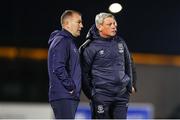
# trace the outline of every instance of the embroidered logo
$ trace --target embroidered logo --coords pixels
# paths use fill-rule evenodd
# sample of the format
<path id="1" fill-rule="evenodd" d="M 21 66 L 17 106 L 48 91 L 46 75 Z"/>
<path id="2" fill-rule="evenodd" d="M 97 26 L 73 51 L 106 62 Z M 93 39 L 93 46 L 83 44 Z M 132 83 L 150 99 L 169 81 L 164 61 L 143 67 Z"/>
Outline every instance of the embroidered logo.
<path id="1" fill-rule="evenodd" d="M 124 48 L 122 43 L 118 43 L 118 45 L 119 53 L 123 53 L 124 52 Z"/>
<path id="2" fill-rule="evenodd" d="M 105 54 L 104 53 L 104 50 L 100 50 L 99 53 L 101 55 Z"/>
<path id="3" fill-rule="evenodd" d="M 97 108 L 98 109 L 97 112 L 100 113 L 104 113 L 104 109 L 103 105 L 98 105 Z"/>

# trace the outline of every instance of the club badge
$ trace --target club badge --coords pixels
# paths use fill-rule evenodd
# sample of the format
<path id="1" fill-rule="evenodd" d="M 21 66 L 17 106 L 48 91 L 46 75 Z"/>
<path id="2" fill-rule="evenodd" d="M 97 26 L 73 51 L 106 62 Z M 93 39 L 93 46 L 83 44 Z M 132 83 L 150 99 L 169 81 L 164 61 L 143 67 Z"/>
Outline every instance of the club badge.
<path id="1" fill-rule="evenodd" d="M 103 105 L 98 105 L 97 108 L 98 109 L 97 112 L 100 113 L 104 113 L 104 109 Z"/>
<path id="2" fill-rule="evenodd" d="M 105 54 L 104 53 L 104 50 L 100 50 L 99 53 L 101 55 Z"/>
<path id="3" fill-rule="evenodd" d="M 119 53 L 123 53 L 124 52 L 124 48 L 122 43 L 118 43 L 118 45 Z"/>

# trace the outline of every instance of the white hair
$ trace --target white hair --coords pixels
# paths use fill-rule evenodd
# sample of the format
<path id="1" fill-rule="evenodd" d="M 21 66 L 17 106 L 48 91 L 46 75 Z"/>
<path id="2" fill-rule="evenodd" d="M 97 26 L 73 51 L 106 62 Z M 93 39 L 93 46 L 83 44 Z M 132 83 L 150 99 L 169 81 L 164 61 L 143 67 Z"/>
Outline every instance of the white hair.
<path id="1" fill-rule="evenodd" d="M 112 14 L 108 13 L 100 13 L 96 15 L 95 20 L 96 27 L 101 24 L 103 24 L 105 18 L 106 18 L 110 17 L 115 19 L 115 18 Z"/>

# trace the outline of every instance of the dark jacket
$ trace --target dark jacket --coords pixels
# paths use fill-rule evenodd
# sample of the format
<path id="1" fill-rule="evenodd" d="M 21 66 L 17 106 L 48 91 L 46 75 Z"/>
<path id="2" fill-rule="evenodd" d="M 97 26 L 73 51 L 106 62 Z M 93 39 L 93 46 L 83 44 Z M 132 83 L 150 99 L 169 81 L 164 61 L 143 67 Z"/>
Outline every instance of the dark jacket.
<path id="1" fill-rule="evenodd" d="M 127 88 L 128 91 L 131 92 L 131 90 L 133 82 L 132 60 L 128 49 L 123 39 L 118 36 L 113 37 L 108 39 L 103 38 L 99 36 L 97 29 L 94 25 L 89 31 L 87 37 L 87 41 L 80 47 L 82 68 L 83 73 L 82 76 L 82 87 L 85 94 L 89 99 L 97 92 L 109 96 L 115 96 L 120 93 L 118 92 L 123 92 L 124 88 Z"/>
<path id="2" fill-rule="evenodd" d="M 76 46 L 74 41 L 75 39 L 69 32 L 63 29 L 62 31 L 57 30 L 51 33 L 49 40 L 49 44 L 48 59 L 48 64 L 49 84 L 49 101 L 53 101 L 54 100 L 67 98 L 68 99 L 72 99 L 79 100 L 81 87 L 81 72 L 79 58 L 79 52 Z M 69 92 L 73 90 L 74 92 L 74 94 L 70 94 Z"/>

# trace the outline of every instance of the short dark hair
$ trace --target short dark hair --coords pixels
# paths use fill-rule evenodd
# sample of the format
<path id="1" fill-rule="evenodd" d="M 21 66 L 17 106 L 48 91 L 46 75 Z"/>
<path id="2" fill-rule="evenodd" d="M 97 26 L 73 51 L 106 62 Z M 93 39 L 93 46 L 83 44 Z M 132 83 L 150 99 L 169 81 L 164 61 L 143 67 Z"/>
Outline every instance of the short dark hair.
<path id="1" fill-rule="evenodd" d="M 75 10 L 65 10 L 61 16 L 60 22 L 62 26 L 63 24 L 65 19 L 68 17 L 72 16 L 74 14 L 79 14 L 81 17 L 81 13 Z"/>

